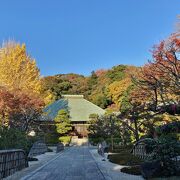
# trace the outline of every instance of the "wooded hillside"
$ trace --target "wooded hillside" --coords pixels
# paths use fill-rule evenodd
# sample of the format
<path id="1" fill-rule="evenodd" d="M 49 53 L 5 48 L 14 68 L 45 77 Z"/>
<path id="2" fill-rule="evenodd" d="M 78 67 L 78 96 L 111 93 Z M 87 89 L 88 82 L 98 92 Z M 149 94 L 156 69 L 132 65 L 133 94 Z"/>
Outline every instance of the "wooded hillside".
<path id="1" fill-rule="evenodd" d="M 60 74 L 53 76 L 47 76 L 42 79 L 44 88 L 43 91 L 44 96 L 46 96 L 47 103 L 51 102 L 60 98 L 62 94 L 84 94 L 85 98 L 89 100 L 95 104 L 105 109 L 107 108 L 109 109 L 118 110 L 123 107 L 128 105 L 128 95 L 132 88 L 133 84 L 131 79 L 131 75 L 137 74 L 139 68 L 134 66 L 119 65 L 107 70 L 101 69 L 96 71 L 92 71 L 90 76 L 86 77 L 82 75 L 76 74 L 70 73 L 72 74 Z"/>

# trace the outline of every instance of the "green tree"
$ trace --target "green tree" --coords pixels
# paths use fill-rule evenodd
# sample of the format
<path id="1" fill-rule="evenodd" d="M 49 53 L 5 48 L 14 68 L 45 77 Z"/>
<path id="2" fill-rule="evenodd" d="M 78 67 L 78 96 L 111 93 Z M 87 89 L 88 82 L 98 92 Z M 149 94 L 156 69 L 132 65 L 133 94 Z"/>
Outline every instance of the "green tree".
<path id="1" fill-rule="evenodd" d="M 114 114 L 110 114 L 102 116 L 99 117 L 99 116 L 95 114 L 91 114 L 90 117 L 90 124 L 88 129 L 89 131 L 89 137 L 92 138 L 101 138 L 105 139 L 110 138 L 111 140 L 111 146 L 113 150 L 114 142 L 114 138 L 116 137 L 120 137 L 119 129 L 120 129 L 119 125 L 119 121 Z"/>
<path id="2" fill-rule="evenodd" d="M 94 87 L 97 83 L 98 77 L 94 71 L 93 72 L 92 70 L 91 75 L 88 80 L 88 85 L 92 88 L 93 85 Z"/>
<path id="3" fill-rule="evenodd" d="M 61 136 L 67 134 L 72 128 L 71 123 L 69 118 L 69 114 L 68 111 L 67 111 L 63 109 L 61 111 L 60 109 L 55 119 L 57 133 L 58 132 Z"/>
<path id="4" fill-rule="evenodd" d="M 110 69 L 107 73 L 107 77 L 111 79 L 113 81 L 111 82 L 121 80 L 125 77 L 125 71 L 127 66 L 125 65 L 120 65 L 112 67 L 112 69 Z"/>

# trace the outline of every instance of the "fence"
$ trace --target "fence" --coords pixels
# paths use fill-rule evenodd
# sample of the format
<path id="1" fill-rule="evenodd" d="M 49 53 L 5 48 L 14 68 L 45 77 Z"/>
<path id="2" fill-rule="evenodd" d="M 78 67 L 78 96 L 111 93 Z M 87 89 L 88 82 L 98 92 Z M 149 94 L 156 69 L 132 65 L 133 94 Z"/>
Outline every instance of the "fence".
<path id="1" fill-rule="evenodd" d="M 10 175 L 11 175 L 17 171 L 21 170 L 26 167 L 28 167 L 28 164 L 27 157 L 24 151 L 22 150 L 15 149 L 13 150 L 0 150 L 0 179 L 4 178 Z"/>
<path id="2" fill-rule="evenodd" d="M 133 155 L 134 155 L 142 159 L 146 159 L 150 157 L 151 155 L 151 153 L 147 153 L 146 150 L 146 146 L 145 148 L 146 144 L 142 141 L 141 141 L 137 143 L 136 143 L 132 150 Z"/>

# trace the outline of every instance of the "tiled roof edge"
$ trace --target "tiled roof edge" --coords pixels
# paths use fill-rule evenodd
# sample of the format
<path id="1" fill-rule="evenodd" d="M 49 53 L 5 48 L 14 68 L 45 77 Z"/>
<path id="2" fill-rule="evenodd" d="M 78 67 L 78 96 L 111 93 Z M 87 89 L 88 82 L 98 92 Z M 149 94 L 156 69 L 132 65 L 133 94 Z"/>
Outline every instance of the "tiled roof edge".
<path id="1" fill-rule="evenodd" d="M 62 95 L 62 98 L 84 98 L 84 95 Z"/>

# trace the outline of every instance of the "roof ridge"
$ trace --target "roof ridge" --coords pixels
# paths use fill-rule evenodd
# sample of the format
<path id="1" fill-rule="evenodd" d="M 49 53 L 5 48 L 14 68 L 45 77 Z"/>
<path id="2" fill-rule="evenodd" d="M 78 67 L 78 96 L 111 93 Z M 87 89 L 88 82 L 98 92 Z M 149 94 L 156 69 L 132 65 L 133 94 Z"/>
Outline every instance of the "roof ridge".
<path id="1" fill-rule="evenodd" d="M 62 95 L 62 98 L 84 98 L 84 95 Z"/>

